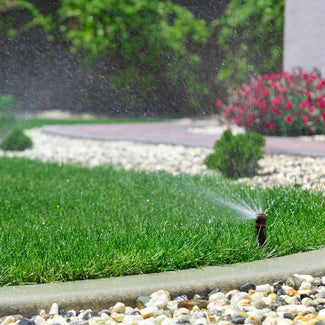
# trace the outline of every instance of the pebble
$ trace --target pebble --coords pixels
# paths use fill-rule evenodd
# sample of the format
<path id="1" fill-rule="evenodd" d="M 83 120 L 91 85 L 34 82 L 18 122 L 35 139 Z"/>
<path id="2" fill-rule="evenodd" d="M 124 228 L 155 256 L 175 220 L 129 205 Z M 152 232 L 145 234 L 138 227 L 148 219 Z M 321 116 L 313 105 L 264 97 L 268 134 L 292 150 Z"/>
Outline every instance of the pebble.
<path id="1" fill-rule="evenodd" d="M 104 165 L 111 165 L 128 170 L 163 171 L 176 175 L 182 173 L 187 173 L 191 175 L 218 175 L 218 173 L 207 169 L 203 162 L 206 156 L 212 152 L 212 148 L 194 147 L 188 147 L 177 145 L 140 143 L 131 141 L 106 141 L 72 138 L 64 136 L 46 134 L 38 127 L 24 132 L 33 139 L 33 148 L 20 152 L 5 152 L 0 149 L 0 156 L 6 156 L 10 157 L 17 156 L 40 160 L 44 162 L 55 162 L 61 164 L 73 163 L 81 166 L 92 167 Z M 260 168 L 257 176 L 250 178 L 241 178 L 238 182 L 250 184 L 261 184 L 265 186 L 280 185 L 293 185 L 308 189 L 312 189 L 325 191 L 325 157 L 311 157 L 280 155 L 271 155 L 265 154 L 263 159 L 259 161 Z"/>
<path id="2" fill-rule="evenodd" d="M 212 324 L 227 325 L 247 324 L 256 325 L 325 325 L 325 298 L 321 298 L 325 292 L 325 277 L 320 278 L 307 275 L 293 274 L 286 281 L 270 284 L 256 285 L 252 283 L 244 283 L 242 287 L 249 287 L 248 292 L 235 289 L 225 292 L 214 289 L 207 297 L 215 297 L 211 300 L 195 299 L 200 295 L 195 295 L 191 300 L 185 295 L 172 298 L 167 290 L 159 290 L 151 294 L 145 305 L 140 305 L 136 307 L 126 306 L 123 302 L 119 301 L 103 310 L 99 311 L 88 310 L 69 310 L 59 309 L 58 303 L 53 303 L 47 315 L 45 309 L 40 310 L 40 314 L 29 319 L 21 315 L 8 315 L 0 318 L 0 325 L 33 325 L 37 324 L 48 325 L 114 325 L 118 324 L 127 325 L 175 325 L 179 324 L 192 325 L 208 325 Z M 297 281 L 312 284 L 307 298 L 305 289 L 297 288 Z M 290 297 L 287 293 L 291 290 L 296 290 L 297 296 Z M 164 303 L 155 305 L 162 296 Z M 277 295 L 279 291 L 284 293 L 281 296 Z M 259 287 L 260 291 L 256 291 Z"/>

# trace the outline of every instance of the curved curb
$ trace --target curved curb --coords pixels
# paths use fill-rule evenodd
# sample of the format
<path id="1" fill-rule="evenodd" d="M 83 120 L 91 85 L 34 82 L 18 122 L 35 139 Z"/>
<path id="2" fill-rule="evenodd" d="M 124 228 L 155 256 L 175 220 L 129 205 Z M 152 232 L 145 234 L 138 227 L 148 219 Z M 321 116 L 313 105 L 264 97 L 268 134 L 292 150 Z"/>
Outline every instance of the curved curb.
<path id="1" fill-rule="evenodd" d="M 315 276 L 325 275 L 325 247 L 320 250 L 240 264 L 192 269 L 151 274 L 138 275 L 104 279 L 76 281 L 75 282 L 57 283 L 0 288 L 0 316 L 15 314 L 20 314 L 26 317 L 37 315 L 42 308 L 48 312 L 52 303 L 57 302 L 60 308 L 80 310 L 89 308 L 98 311 L 109 307 L 120 301 L 130 306 L 134 306 L 138 295 L 149 295 L 156 290 L 164 289 L 170 292 L 171 296 L 175 297 L 182 294 L 187 294 L 191 299 L 195 293 L 205 295 L 216 287 L 223 291 L 237 288 L 245 282 L 253 282 L 257 284 L 270 283 L 280 280 L 284 280 L 290 275 L 295 273 L 308 274 Z"/>

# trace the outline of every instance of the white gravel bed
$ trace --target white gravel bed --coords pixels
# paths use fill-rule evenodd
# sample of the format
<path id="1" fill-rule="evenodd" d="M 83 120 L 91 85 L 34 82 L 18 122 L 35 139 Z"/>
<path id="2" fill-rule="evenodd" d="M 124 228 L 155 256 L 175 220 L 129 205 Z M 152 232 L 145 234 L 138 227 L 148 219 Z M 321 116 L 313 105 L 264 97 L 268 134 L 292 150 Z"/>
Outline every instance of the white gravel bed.
<path id="1" fill-rule="evenodd" d="M 25 131 L 33 140 L 33 148 L 20 152 L 4 152 L 0 150 L 0 156 L 17 156 L 40 160 L 45 162 L 72 163 L 83 166 L 92 167 L 111 164 L 117 167 L 128 169 L 154 171 L 165 171 L 175 175 L 180 173 L 199 174 L 215 174 L 206 168 L 203 162 L 205 158 L 213 149 L 162 144 L 157 145 L 130 141 L 106 141 L 72 138 L 44 133 L 38 128 Z M 258 176 L 251 179 L 240 179 L 239 182 L 267 184 L 289 184 L 301 186 L 306 189 L 325 188 L 325 157 L 311 157 L 280 155 L 266 155 L 259 162 L 261 168 Z"/>

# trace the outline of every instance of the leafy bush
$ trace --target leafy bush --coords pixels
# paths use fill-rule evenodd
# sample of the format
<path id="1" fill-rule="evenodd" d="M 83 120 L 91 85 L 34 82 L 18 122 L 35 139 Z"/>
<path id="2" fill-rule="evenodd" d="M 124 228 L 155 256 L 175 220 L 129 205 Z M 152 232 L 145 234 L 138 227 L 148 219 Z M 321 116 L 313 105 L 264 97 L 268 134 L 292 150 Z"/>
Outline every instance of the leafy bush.
<path id="1" fill-rule="evenodd" d="M 15 128 L 8 134 L 0 144 L 0 148 L 6 151 L 22 151 L 28 148 L 32 148 L 32 140 L 26 135 L 24 133 L 20 128 Z"/>
<path id="2" fill-rule="evenodd" d="M 231 178 L 247 177 L 251 177 L 256 174 L 258 167 L 258 160 L 263 157 L 263 153 L 262 149 L 265 144 L 265 140 L 264 137 L 256 133 L 240 134 L 234 136 L 230 130 L 225 130 L 220 139 L 214 145 L 214 152 L 206 157 L 205 163 L 209 169 L 217 169 L 224 175 Z"/>
<path id="3" fill-rule="evenodd" d="M 220 29 L 218 36 L 218 41 L 223 52 L 222 65 L 219 70 L 217 78 L 221 81 L 225 81 L 229 84 L 239 85 L 246 80 L 253 74 L 262 74 L 279 71 L 282 66 L 283 38 L 284 14 L 284 0 L 261 0 L 257 1 L 235 0 L 231 0 L 224 14 L 217 22 Z"/>
<path id="4" fill-rule="evenodd" d="M 193 104 L 197 104 L 196 99 L 208 91 L 203 80 L 199 80 L 197 71 L 201 58 L 192 50 L 194 44 L 204 44 L 211 33 L 204 20 L 196 19 L 190 11 L 170 1 L 154 0 L 149 1 L 137 0 L 100 0 L 61 0 L 58 11 L 46 16 L 42 15 L 37 8 L 28 1 L 19 0 L 15 3 L 29 10 L 34 20 L 27 25 L 41 25 L 50 37 L 59 35 L 68 42 L 73 53 L 81 53 L 86 63 L 95 62 L 100 62 L 100 73 L 106 73 L 108 77 L 112 88 L 122 90 L 126 93 L 132 94 L 140 98 L 152 100 L 163 92 L 163 96 L 169 96 L 168 91 L 179 97 L 185 95 Z"/>
<path id="5" fill-rule="evenodd" d="M 216 103 L 218 107 L 224 108 L 223 113 L 229 121 L 234 121 L 240 126 L 244 126 L 247 131 L 252 131 L 267 135 L 290 136 L 309 135 L 317 133 L 321 133 L 325 134 L 325 79 L 321 79 L 319 75 L 297 71 L 291 74 L 284 72 L 280 74 L 264 75 L 263 77 L 257 76 L 242 85 L 237 90 L 229 89 L 228 105 L 224 105 L 219 99 Z"/>
<path id="6" fill-rule="evenodd" d="M 10 95 L 0 95 L 0 139 L 4 137 L 15 125 L 16 124 L 16 120 L 14 116 L 10 114 L 10 110 L 15 106 L 15 102 L 14 98 Z"/>

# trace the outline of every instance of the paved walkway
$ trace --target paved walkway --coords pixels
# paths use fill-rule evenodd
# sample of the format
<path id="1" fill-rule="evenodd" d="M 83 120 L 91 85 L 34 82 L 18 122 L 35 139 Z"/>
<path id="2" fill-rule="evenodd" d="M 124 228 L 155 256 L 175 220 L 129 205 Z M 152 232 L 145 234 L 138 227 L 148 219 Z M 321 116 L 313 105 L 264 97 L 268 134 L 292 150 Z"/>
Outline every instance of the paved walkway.
<path id="1" fill-rule="evenodd" d="M 189 146 L 198 146 L 211 148 L 217 139 L 219 139 L 222 132 L 225 128 L 217 127 L 216 134 L 208 134 L 204 133 L 204 128 L 213 126 L 211 123 L 202 121 L 172 121 L 174 122 L 151 123 L 104 124 L 55 125 L 42 127 L 44 132 L 82 138 L 87 138 L 99 140 L 129 140 L 150 143 L 161 143 L 182 145 Z M 320 156 L 325 157 L 325 140 L 312 140 L 312 138 L 306 137 L 289 138 L 283 137 L 266 137 L 266 144 L 264 149 L 266 153 L 312 156 Z M 203 128 L 201 133 L 195 133 L 190 130 L 194 128 L 197 129 Z"/>

